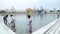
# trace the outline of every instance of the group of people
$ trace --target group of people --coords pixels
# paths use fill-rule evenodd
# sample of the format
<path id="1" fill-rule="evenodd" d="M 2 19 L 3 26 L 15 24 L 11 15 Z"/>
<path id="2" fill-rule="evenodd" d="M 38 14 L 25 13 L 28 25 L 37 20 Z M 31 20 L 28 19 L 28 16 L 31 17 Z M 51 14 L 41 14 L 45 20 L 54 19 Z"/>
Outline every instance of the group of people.
<path id="1" fill-rule="evenodd" d="M 6 25 L 10 27 L 15 33 L 15 19 L 12 14 L 11 16 L 10 14 L 10 20 L 8 18 L 8 15 L 7 15 L 3 17 L 4 23 Z M 8 19 L 9 21 L 11 22 L 9 23 L 8 23 Z M 9 26 L 9 25 L 10 25 L 11 26 Z"/>
<path id="2" fill-rule="evenodd" d="M 9 19 L 11 19 L 9 24 L 8 22 L 9 18 L 8 20 L 8 15 L 7 15 L 3 17 L 4 23 L 6 25 L 11 25 L 8 27 L 12 27 L 10 28 L 15 32 L 16 31 L 15 26 L 15 17 L 14 19 L 13 15 L 10 15 L 11 18 Z M 26 16 L 28 17 L 29 23 L 28 24 L 29 28 L 29 32 L 32 33 L 32 20 L 30 15 Z"/>

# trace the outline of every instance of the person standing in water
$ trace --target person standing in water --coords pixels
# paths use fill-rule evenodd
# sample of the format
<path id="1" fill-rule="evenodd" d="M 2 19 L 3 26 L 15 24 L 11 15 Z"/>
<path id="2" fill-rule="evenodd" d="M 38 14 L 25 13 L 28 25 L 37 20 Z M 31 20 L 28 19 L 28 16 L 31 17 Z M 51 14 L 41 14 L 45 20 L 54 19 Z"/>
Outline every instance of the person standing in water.
<path id="1" fill-rule="evenodd" d="M 31 17 L 32 16 L 28 15 L 29 22 L 28 26 L 29 24 L 29 30 L 30 34 L 32 33 L 32 22 Z"/>
<path id="2" fill-rule="evenodd" d="M 16 31 L 15 26 L 15 17 L 14 19 L 13 15 L 11 15 L 11 29 L 15 32 Z"/>
<path id="3" fill-rule="evenodd" d="M 7 15 L 3 17 L 4 23 L 6 26 L 7 24 L 7 19 L 8 15 Z"/>

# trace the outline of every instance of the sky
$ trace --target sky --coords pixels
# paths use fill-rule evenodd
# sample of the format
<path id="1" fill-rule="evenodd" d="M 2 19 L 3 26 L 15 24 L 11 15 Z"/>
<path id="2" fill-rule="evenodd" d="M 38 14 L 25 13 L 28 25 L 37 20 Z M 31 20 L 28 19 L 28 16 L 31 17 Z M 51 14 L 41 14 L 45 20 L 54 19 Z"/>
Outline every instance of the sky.
<path id="1" fill-rule="evenodd" d="M 0 9 L 9 9 L 9 11 L 12 7 L 12 6 L 17 10 L 25 10 L 27 8 L 35 8 L 33 7 L 38 8 L 40 9 L 42 5 L 43 9 L 52 9 L 57 8 L 55 9 L 60 9 L 60 0 L 0 0 Z"/>

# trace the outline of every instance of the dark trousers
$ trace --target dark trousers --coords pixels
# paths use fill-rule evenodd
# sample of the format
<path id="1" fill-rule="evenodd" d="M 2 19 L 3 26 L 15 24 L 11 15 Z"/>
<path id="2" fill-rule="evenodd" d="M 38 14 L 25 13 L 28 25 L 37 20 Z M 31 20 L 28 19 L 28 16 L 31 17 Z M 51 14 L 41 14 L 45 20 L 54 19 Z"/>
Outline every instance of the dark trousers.
<path id="1" fill-rule="evenodd" d="M 4 19 L 4 24 L 7 25 L 7 20 Z"/>

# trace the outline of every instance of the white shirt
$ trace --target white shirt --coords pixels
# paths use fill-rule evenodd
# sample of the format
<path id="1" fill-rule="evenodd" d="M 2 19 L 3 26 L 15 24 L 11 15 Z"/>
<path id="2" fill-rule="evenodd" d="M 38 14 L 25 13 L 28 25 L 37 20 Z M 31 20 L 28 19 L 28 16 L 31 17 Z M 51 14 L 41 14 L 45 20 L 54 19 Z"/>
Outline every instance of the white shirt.
<path id="1" fill-rule="evenodd" d="M 7 24 L 11 23 L 11 17 L 9 15 L 7 19 Z"/>
<path id="2" fill-rule="evenodd" d="M 12 15 L 11 20 L 12 21 L 16 20 L 15 19 Z"/>
<path id="3" fill-rule="evenodd" d="M 11 20 L 11 22 L 14 22 L 10 24 L 12 25 L 10 26 L 15 26 L 15 19 L 12 15 Z"/>
<path id="4" fill-rule="evenodd" d="M 32 30 L 32 19 L 30 17 L 29 22 L 29 30 Z M 31 20 L 31 24 L 30 22 Z"/>

